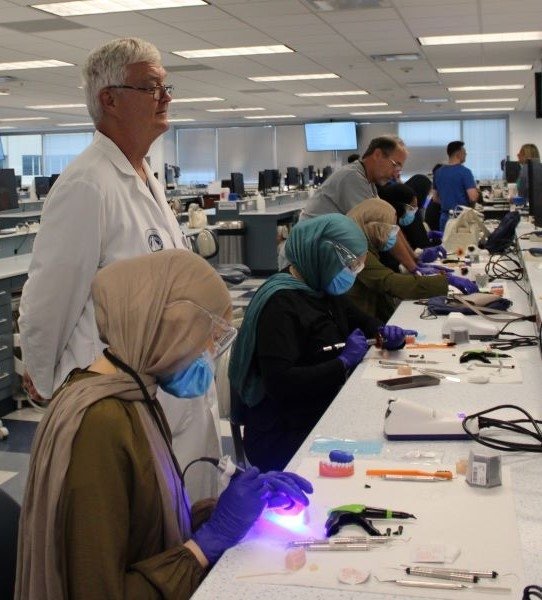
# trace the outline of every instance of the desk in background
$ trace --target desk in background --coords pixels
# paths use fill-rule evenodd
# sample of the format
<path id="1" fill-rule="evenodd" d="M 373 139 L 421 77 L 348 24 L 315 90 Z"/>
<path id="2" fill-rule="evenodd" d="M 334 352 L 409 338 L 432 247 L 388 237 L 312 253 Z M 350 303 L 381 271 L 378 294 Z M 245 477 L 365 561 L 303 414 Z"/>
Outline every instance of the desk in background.
<path id="1" fill-rule="evenodd" d="M 515 350 L 520 353 L 523 383 L 498 385 L 493 384 L 455 383 L 444 381 L 437 387 L 407 389 L 396 392 L 387 391 L 377 386 L 376 382 L 362 377 L 374 348 L 350 377 L 332 404 L 296 454 L 287 468 L 294 471 L 304 458 L 309 456 L 311 444 L 317 436 L 367 440 L 383 439 L 384 416 L 390 396 L 400 396 L 452 414 L 460 412 L 469 414 L 509 401 L 522 406 L 538 419 L 542 418 L 542 405 L 540 398 L 542 387 L 541 355 L 537 346 Z M 527 583 L 539 584 L 542 580 L 542 564 L 540 557 L 542 546 L 542 458 L 539 453 L 525 454 L 508 453 L 503 455 L 503 464 L 511 469 L 512 483 L 519 534 L 522 546 L 522 555 Z M 347 591 L 253 583 L 234 578 L 240 565 L 251 559 L 242 545 L 229 550 L 211 571 L 193 596 L 194 600 L 217 598 L 224 600 L 236 600 L 240 598 L 313 600 L 318 597 L 331 600 L 376 599 L 374 592 L 364 592 L 362 587 Z M 470 449 L 481 451 L 483 447 L 473 442 L 462 441 L 432 442 L 384 442 L 383 454 L 419 449 L 443 454 L 443 464 L 455 464 L 457 457 L 467 457 Z M 402 302 L 389 323 L 416 329 L 429 341 L 440 339 L 444 317 L 430 320 L 419 320 L 423 307 L 410 302 Z M 532 276 L 533 297 L 542 308 L 542 271 L 538 267 L 542 260 L 537 258 L 537 264 L 529 264 L 528 271 Z M 530 314 L 528 297 L 516 286 L 509 282 L 508 288 L 514 302 L 513 311 Z M 510 325 L 509 330 L 523 334 L 537 334 L 535 323 L 524 322 Z M 420 598 L 413 590 L 411 596 L 406 588 L 398 588 L 397 593 L 384 595 L 387 600 Z M 394 497 L 389 504 L 400 504 L 400 497 Z M 512 595 L 500 594 L 499 597 L 512 599 Z M 502 531 L 503 543 L 506 543 L 506 532 Z M 358 502 L 363 503 L 363 489 Z M 485 564 L 484 556 L 480 556 L 480 562 Z M 473 492 L 473 502 L 478 497 Z M 459 597 L 462 592 L 452 592 Z M 458 558 L 457 563 L 464 566 Z"/>
<path id="2" fill-rule="evenodd" d="M 7 210 L 0 212 L 0 229 L 14 227 L 20 223 L 41 221 L 41 210 Z"/>

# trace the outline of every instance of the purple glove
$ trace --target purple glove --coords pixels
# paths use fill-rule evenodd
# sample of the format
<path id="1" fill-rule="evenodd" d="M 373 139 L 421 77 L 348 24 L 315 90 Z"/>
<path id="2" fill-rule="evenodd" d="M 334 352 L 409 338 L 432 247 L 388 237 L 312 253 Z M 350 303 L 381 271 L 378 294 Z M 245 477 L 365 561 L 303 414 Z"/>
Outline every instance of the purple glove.
<path id="1" fill-rule="evenodd" d="M 428 247 L 423 250 L 419 258 L 419 261 L 424 263 L 427 262 L 433 262 L 439 258 L 447 258 L 447 252 L 443 246 L 435 246 L 433 247 Z"/>
<path id="2" fill-rule="evenodd" d="M 382 347 L 386 349 L 393 350 L 401 348 L 404 344 L 406 335 L 417 335 L 418 331 L 407 329 L 402 329 L 401 327 L 390 325 L 385 325 L 387 326 L 380 327 L 378 331 L 380 335 L 383 339 L 383 343 Z"/>
<path id="3" fill-rule="evenodd" d="M 270 487 L 264 478 L 256 467 L 251 467 L 245 472 L 233 478 L 228 486 L 220 496 L 215 509 L 209 520 L 205 523 L 193 534 L 193 538 L 211 564 L 215 563 L 226 550 L 239 542 L 246 534 L 260 515 L 267 503 Z"/>
<path id="4" fill-rule="evenodd" d="M 266 482 L 269 490 L 267 498 L 267 503 L 268 507 L 273 508 L 282 507 L 287 509 L 291 508 L 297 503 L 307 507 L 309 501 L 306 495 L 313 493 L 313 488 L 310 482 L 297 474 L 289 472 L 271 471 L 259 476 Z"/>
<path id="5" fill-rule="evenodd" d="M 447 279 L 449 284 L 459 289 L 462 293 L 467 294 L 475 293 L 479 291 L 477 284 L 465 278 L 453 275 L 447 274 Z"/>
<path id="6" fill-rule="evenodd" d="M 432 242 L 439 242 L 441 241 L 443 236 L 443 231 L 431 230 L 427 233 L 429 240 Z"/>
<path id="7" fill-rule="evenodd" d="M 359 328 L 353 331 L 347 339 L 343 352 L 337 357 L 344 365 L 347 370 L 350 370 L 357 366 L 362 360 L 369 349 L 369 346 L 365 337 Z"/>
<path id="8" fill-rule="evenodd" d="M 446 267 L 442 265 L 430 265 L 421 262 L 417 264 L 415 273 L 423 275 L 433 275 L 442 273 L 446 274 L 447 273 L 453 273 L 453 269 Z"/>

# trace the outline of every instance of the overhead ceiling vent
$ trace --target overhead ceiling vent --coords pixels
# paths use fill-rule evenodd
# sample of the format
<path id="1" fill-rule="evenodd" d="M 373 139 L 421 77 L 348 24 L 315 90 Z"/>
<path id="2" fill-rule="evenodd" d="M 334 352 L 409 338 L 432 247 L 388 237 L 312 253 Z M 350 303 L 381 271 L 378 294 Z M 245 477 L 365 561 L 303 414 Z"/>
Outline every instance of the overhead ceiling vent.
<path id="1" fill-rule="evenodd" d="M 289 104 L 288 106 L 295 108 L 311 108 L 315 107 L 322 108 L 322 105 L 319 104 L 309 103 L 305 104 Z"/>
<path id="2" fill-rule="evenodd" d="M 307 4 L 316 10 L 326 12 L 342 10 L 352 10 L 378 8 L 390 8 L 390 0 L 305 0 Z"/>
<path id="3" fill-rule="evenodd" d="M 192 72 L 199 71 L 214 70 L 210 67 L 205 65 L 195 64 L 189 64 L 191 65 L 186 65 L 170 66 L 166 67 L 167 73 L 173 73 Z"/>
<path id="4" fill-rule="evenodd" d="M 431 86 L 440 85 L 440 83 L 437 79 L 433 81 L 427 81 L 407 82 L 405 85 L 408 87 L 418 87 Z"/>
<path id="5" fill-rule="evenodd" d="M 279 92 L 280 90 L 273 88 L 263 88 L 259 89 L 252 89 L 238 90 L 239 93 L 252 94 L 261 94 L 268 93 Z"/>
<path id="6" fill-rule="evenodd" d="M 1 27 L 24 33 L 35 33 L 56 31 L 82 29 L 88 27 L 62 18 L 53 18 L 51 19 L 45 19 L 25 21 L 8 22 L 0 24 Z"/>

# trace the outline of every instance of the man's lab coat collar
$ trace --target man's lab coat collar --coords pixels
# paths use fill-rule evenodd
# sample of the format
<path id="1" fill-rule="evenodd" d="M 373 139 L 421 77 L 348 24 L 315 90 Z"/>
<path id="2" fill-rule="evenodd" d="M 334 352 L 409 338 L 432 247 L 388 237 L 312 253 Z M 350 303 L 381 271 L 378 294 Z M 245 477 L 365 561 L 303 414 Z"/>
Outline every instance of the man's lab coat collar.
<path id="1" fill-rule="evenodd" d="M 101 150 L 121 172 L 127 175 L 135 176 L 139 177 L 133 166 L 117 145 L 108 137 L 99 131 L 97 130 L 94 135 L 93 144 Z"/>

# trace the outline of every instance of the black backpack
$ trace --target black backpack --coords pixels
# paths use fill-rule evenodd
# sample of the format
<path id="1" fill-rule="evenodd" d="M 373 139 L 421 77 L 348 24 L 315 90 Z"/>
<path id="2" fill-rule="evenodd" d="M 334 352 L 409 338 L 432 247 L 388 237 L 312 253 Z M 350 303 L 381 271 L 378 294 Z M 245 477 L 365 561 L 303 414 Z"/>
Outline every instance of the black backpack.
<path id="1" fill-rule="evenodd" d="M 488 237 L 484 244 L 480 244 L 480 247 L 488 250 L 490 254 L 497 254 L 506 252 L 514 243 L 515 239 L 515 231 L 520 219 L 520 212 L 510 212 L 505 215 L 497 227 Z"/>

